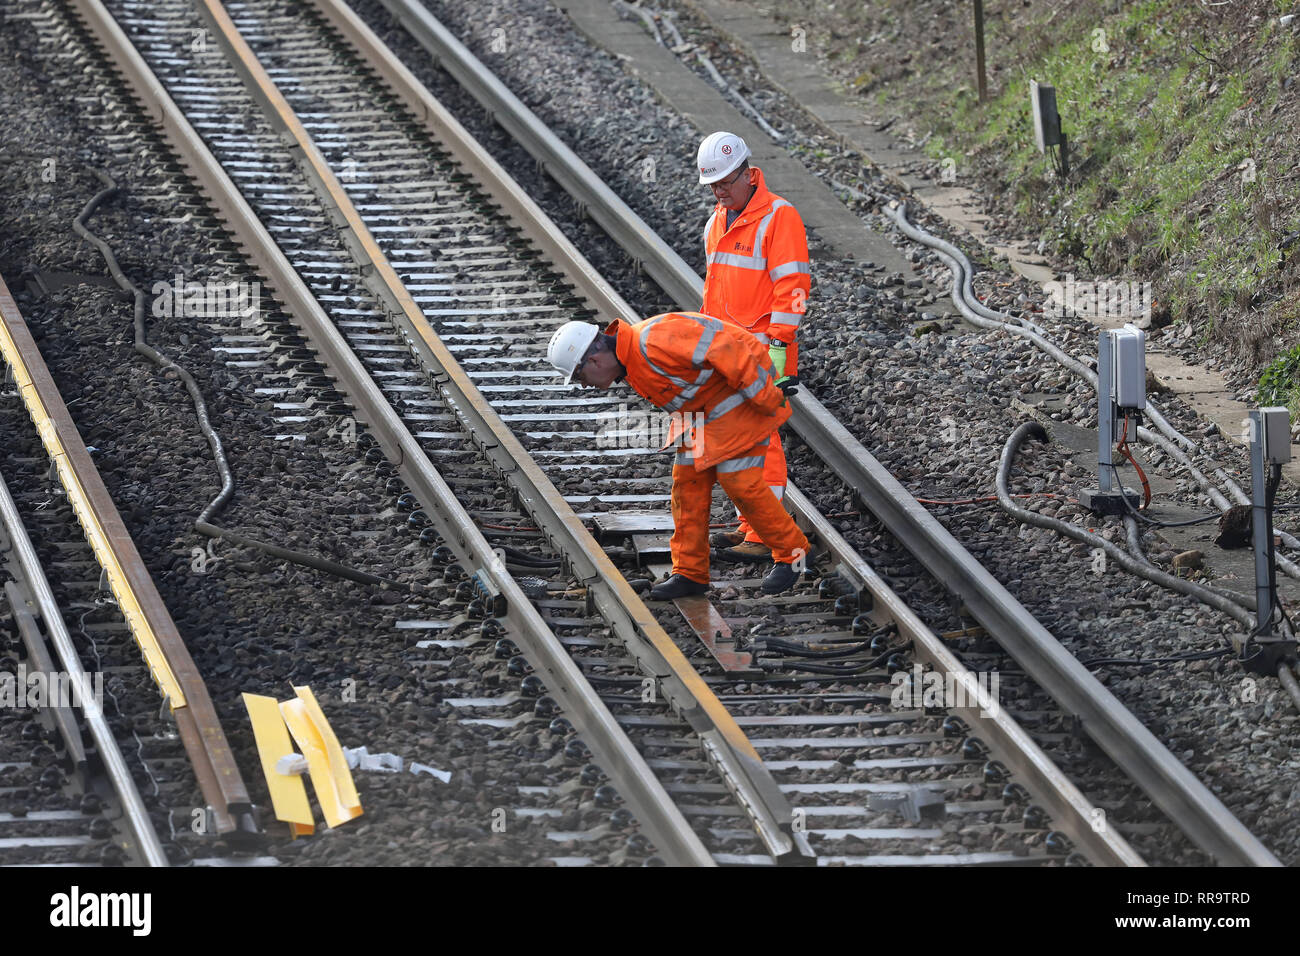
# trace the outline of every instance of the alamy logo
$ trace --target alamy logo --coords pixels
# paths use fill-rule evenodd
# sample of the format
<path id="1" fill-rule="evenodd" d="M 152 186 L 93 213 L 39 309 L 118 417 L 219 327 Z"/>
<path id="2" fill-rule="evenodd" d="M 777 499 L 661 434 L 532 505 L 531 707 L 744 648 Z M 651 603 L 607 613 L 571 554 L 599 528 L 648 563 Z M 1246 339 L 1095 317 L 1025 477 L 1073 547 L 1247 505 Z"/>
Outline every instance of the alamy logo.
<path id="1" fill-rule="evenodd" d="M 95 672 L 93 679 L 84 673 L 75 675 L 62 671 L 49 673 L 38 670 L 28 671 L 25 664 L 19 663 L 16 674 L 0 670 L 0 707 L 9 709 L 58 707 L 83 709 L 88 717 L 97 717 L 102 714 L 104 686 L 103 673 Z"/>
<path id="2" fill-rule="evenodd" d="M 77 885 L 73 885 L 68 893 L 56 893 L 51 898 L 50 925 L 56 927 L 130 927 L 134 936 L 148 936 L 151 931 L 151 893 L 82 893 Z"/>
<path id="3" fill-rule="evenodd" d="M 1046 296 L 1045 311 L 1051 317 L 1134 319 L 1151 318 L 1153 299 L 1151 282 L 1105 280 L 1077 282 L 1073 274 L 1067 274 L 1065 282 L 1054 281 L 1043 284 L 1043 291 Z"/>
<path id="4" fill-rule="evenodd" d="M 891 707 L 895 709 L 916 709 L 929 708 L 950 709 L 980 706 L 980 717 L 997 717 L 999 709 L 1000 676 L 998 672 L 966 672 L 963 679 L 953 672 L 924 671 L 920 664 L 915 664 L 910 672 L 900 671 L 892 675 Z"/>
<path id="5" fill-rule="evenodd" d="M 152 313 L 155 317 L 193 317 L 255 319 L 260 308 L 261 290 L 259 282 L 208 282 L 185 281 L 182 274 L 176 273 L 173 282 L 158 281 L 153 284 L 152 291 L 154 298 Z"/>
<path id="6" fill-rule="evenodd" d="M 696 456 L 703 453 L 705 415 L 701 412 L 687 413 L 679 412 L 631 411 L 626 404 L 621 404 L 616 415 L 603 421 L 596 432 L 596 446 L 602 448 L 647 449 L 659 449 L 674 441 L 691 449 Z"/>

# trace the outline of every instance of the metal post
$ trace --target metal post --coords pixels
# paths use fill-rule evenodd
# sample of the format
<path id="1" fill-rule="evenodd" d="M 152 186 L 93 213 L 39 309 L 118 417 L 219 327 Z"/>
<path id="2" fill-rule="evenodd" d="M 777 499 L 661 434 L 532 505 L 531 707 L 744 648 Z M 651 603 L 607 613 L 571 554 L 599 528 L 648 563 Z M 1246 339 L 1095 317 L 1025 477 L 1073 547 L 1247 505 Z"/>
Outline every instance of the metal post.
<path id="1" fill-rule="evenodd" d="M 1113 391 L 1114 385 L 1114 339 L 1107 330 L 1099 333 L 1098 356 L 1098 435 L 1099 491 L 1103 496 L 1112 492 L 1115 472 L 1113 467 L 1114 421 Z"/>
<path id="2" fill-rule="evenodd" d="M 974 18 L 978 99 L 981 104 L 987 101 L 987 93 L 985 70 L 984 25 L 983 0 L 974 0 Z"/>
<path id="3" fill-rule="evenodd" d="M 1276 600 L 1274 581 L 1274 551 L 1271 509 L 1267 500 L 1267 476 L 1270 465 L 1264 458 L 1263 412 L 1255 408 L 1249 412 L 1251 427 L 1252 515 L 1257 609 L 1256 637 L 1269 637 L 1273 635 Z"/>

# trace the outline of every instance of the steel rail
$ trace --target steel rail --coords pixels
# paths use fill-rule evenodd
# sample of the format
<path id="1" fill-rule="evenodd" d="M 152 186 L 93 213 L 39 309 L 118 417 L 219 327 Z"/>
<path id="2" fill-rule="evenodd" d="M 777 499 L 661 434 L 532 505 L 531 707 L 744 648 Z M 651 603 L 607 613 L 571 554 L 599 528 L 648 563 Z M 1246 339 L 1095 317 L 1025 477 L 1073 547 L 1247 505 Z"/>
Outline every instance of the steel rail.
<path id="1" fill-rule="evenodd" d="M 617 782 L 621 793 L 661 855 L 671 864 L 711 866 L 714 860 L 613 716 L 506 569 L 470 515 L 466 513 L 433 464 L 226 173 L 107 10 L 96 0 L 71 0 L 211 202 L 287 313 L 293 317 L 355 408 L 357 419 L 366 425 L 399 474 L 424 505 L 440 535 L 462 563 L 505 598 L 506 621 L 546 684 L 548 693 L 557 699 L 594 755 Z"/>
<path id="2" fill-rule="evenodd" d="M 788 425 L 851 487 L 887 528 L 924 566 L 965 603 L 977 620 L 1056 702 L 1079 718 L 1085 731 L 1197 845 L 1224 865 L 1277 865 L 1281 864 L 1200 781 L 1033 617 L 830 413 L 806 386 L 790 401 L 794 413 Z M 607 232 L 683 308 L 696 309 L 702 298 L 702 279 L 567 146 L 483 64 L 416 0 L 379 0 L 432 57 L 578 201 Z"/>
<path id="3" fill-rule="evenodd" d="M 6 285 L 0 278 L 0 351 L 5 359 L 110 588 L 155 680 L 171 709 L 205 799 L 213 809 L 218 834 L 256 831 L 251 815 L 252 803 L 202 678 L 117 509 L 102 480 L 30 332 Z"/>
<path id="4" fill-rule="evenodd" d="M 170 865 L 134 780 L 98 702 L 94 700 L 91 680 L 81 662 L 36 551 L 5 480 L 0 475 L 0 519 L 32 602 L 38 611 L 64 671 L 79 689 L 84 716 L 107 774 L 119 798 L 129 827 L 141 855 L 149 866 L 166 867 Z"/>

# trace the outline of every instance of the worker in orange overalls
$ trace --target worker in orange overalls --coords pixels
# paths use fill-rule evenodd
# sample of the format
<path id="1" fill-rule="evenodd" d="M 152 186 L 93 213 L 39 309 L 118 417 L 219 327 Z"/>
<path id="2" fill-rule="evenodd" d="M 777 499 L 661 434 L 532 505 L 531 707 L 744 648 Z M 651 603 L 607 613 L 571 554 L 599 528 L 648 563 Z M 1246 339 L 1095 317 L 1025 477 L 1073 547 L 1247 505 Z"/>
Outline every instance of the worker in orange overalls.
<path id="1" fill-rule="evenodd" d="M 766 348 L 755 337 L 717 319 L 697 313 L 667 313 L 632 324 L 617 319 L 603 331 L 592 323 L 571 321 L 558 328 L 548 346 L 548 361 L 571 381 L 575 379 L 585 387 L 607 388 L 620 379 L 656 406 L 673 414 L 665 447 L 675 445 L 671 506 L 674 524 L 671 577 L 651 590 L 651 598 L 664 600 L 707 592 L 709 585 L 709 528 L 712 486 L 718 482 L 742 514 L 769 544 L 775 564 L 760 586 L 765 594 L 778 594 L 790 588 L 810 563 L 808 541 L 765 481 L 763 467 L 771 434 L 791 413 Z"/>
<path id="2" fill-rule="evenodd" d="M 805 311 L 810 288 L 810 267 L 805 229 L 800 216 L 789 202 L 767 191 L 762 170 L 749 165 L 750 150 L 742 138 L 727 132 L 715 132 L 703 140 L 698 152 L 699 183 L 709 185 L 718 202 L 704 230 L 707 265 L 701 312 L 745 329 L 767 346 L 780 383 L 793 395 L 798 382 L 796 334 Z M 742 517 L 738 530 L 712 536 L 720 557 L 730 560 L 766 562 L 770 551 L 760 532 Z M 774 429 L 766 455 L 764 479 L 778 499 L 783 498 L 787 481 L 786 460 L 778 433 Z"/>

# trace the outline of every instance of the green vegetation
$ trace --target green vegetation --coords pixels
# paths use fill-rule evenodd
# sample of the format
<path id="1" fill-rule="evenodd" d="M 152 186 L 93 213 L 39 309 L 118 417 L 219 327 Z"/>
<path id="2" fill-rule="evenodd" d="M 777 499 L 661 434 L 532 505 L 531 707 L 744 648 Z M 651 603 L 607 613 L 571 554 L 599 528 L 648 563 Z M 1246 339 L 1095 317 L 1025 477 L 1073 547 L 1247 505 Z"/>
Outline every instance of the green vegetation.
<path id="1" fill-rule="evenodd" d="M 1261 406 L 1285 405 L 1290 411 L 1293 419 L 1300 413 L 1300 346 L 1296 346 L 1286 352 L 1266 368 L 1260 379 L 1256 399 Z"/>
<path id="2" fill-rule="evenodd" d="M 1300 283 L 1280 250 L 1286 235 L 1300 228 L 1294 128 L 1300 120 L 1300 84 L 1286 91 L 1282 83 L 1294 74 L 1300 31 L 1278 23 L 1277 15 L 1300 8 L 1300 0 L 1248 3 L 1223 23 L 1199 5 L 1181 0 L 1146 0 L 1116 9 L 1110 1 L 1036 5 L 1033 21 L 1002 34 L 1001 20 L 989 22 L 988 47 L 1002 69 L 991 101 L 980 108 L 970 86 L 955 82 L 951 68 L 920 78 L 919 100 L 934 131 L 925 148 L 935 159 L 955 159 L 960 176 L 973 160 L 984 174 L 999 178 L 1016 213 L 1036 228 L 1053 252 L 1080 260 L 1097 275 L 1149 278 L 1176 320 L 1195 322 L 1205 342 L 1226 349 L 1256 369 L 1277 355 L 1276 337 L 1293 341 L 1300 330 L 1295 289 Z M 1068 185 L 1060 183 L 1048 160 L 1034 146 L 1028 92 L 1030 78 L 1054 85 L 1064 130 L 1070 139 L 1072 171 Z M 1300 364 L 1293 350 L 1269 367 L 1269 374 L 1294 383 Z M 1300 387 L 1284 385 L 1288 397 L 1300 393 Z"/>

